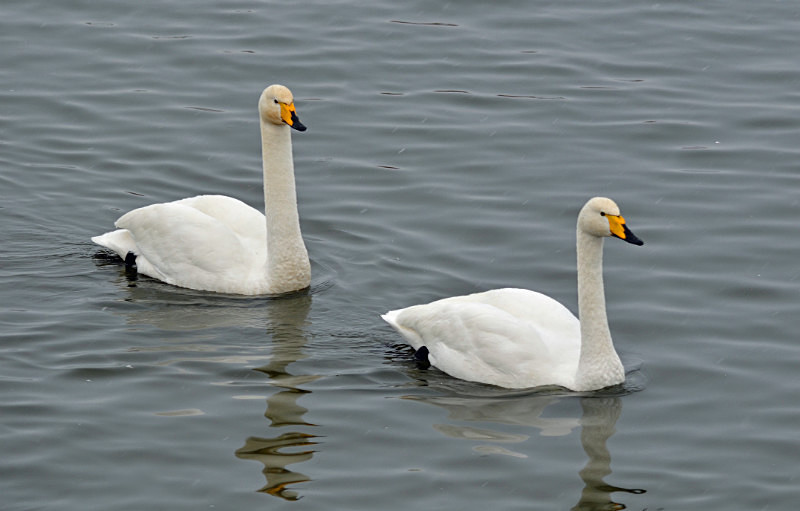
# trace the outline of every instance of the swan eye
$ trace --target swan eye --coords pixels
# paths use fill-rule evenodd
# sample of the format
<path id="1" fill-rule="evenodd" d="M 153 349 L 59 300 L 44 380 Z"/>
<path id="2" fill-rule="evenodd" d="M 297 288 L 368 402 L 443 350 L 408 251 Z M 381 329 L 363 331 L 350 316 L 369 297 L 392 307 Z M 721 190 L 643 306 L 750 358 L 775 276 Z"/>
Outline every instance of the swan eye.
<path id="1" fill-rule="evenodd" d="M 606 216 L 606 213 L 603 211 L 601 211 L 600 214 L 602 216 Z"/>
<path id="2" fill-rule="evenodd" d="M 275 104 L 277 104 L 280 102 L 276 99 L 273 100 Z"/>

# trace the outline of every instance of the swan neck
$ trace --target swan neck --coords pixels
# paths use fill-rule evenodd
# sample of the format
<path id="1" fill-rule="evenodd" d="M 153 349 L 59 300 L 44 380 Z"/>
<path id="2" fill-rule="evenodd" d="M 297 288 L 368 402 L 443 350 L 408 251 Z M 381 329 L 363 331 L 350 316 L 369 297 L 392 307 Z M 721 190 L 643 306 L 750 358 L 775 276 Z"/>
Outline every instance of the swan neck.
<path id="1" fill-rule="evenodd" d="M 283 125 L 277 125 L 261 120 L 261 127 L 265 213 L 267 232 L 267 274 L 271 293 L 280 293 L 306 288 L 310 283 L 310 266 L 306 249 L 301 235 L 296 195 L 290 127 Z"/>
<path id="2" fill-rule="evenodd" d="M 581 337 L 581 349 L 576 381 L 579 390 L 593 390 L 620 383 L 624 380 L 624 370 L 613 345 L 607 320 L 603 278 L 603 238 L 587 234 L 578 228 L 577 241 L 578 277 L 578 301 Z"/>

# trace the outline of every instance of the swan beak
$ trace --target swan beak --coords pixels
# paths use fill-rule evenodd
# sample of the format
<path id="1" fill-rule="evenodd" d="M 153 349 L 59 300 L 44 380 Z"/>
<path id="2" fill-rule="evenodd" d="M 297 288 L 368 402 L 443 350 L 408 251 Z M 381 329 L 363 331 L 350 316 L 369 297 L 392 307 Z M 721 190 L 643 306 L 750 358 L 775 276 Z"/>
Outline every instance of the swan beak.
<path id="1" fill-rule="evenodd" d="M 622 216 L 605 215 L 609 222 L 610 230 L 612 235 L 634 245 L 640 246 L 645 243 L 637 237 L 627 226 L 625 220 Z"/>
<path id="2" fill-rule="evenodd" d="M 281 117 L 284 122 L 291 127 L 297 130 L 302 132 L 308 129 L 300 121 L 296 113 L 295 107 L 293 103 L 287 104 L 281 103 Z"/>

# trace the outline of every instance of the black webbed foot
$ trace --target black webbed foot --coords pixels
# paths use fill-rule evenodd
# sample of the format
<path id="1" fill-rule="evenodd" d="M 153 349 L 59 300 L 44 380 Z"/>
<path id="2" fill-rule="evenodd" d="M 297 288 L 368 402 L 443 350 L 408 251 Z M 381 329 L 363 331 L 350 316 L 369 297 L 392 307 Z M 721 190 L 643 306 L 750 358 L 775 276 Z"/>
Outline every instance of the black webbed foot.
<path id="1" fill-rule="evenodd" d="M 124 258 L 125 266 L 125 273 L 127 278 L 131 281 L 136 281 L 138 273 L 136 262 L 136 255 L 132 252 L 128 252 Z"/>
<path id="2" fill-rule="evenodd" d="M 127 268 L 131 268 L 135 269 L 136 267 L 136 256 L 133 252 L 129 251 L 126 255 L 124 259 L 125 264 Z"/>
<path id="3" fill-rule="evenodd" d="M 422 346 L 417 350 L 415 351 L 414 355 L 417 365 L 420 369 L 428 369 L 431 365 L 428 357 L 429 351 L 426 346 Z"/>

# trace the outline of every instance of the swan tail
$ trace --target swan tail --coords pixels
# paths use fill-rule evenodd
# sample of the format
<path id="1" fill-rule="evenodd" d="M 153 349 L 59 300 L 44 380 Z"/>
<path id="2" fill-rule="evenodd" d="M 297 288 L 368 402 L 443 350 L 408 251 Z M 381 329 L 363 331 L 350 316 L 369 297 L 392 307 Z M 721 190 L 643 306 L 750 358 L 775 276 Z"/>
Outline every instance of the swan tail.
<path id="1" fill-rule="evenodd" d="M 138 255 L 138 249 L 134 240 L 130 232 L 126 229 L 120 229 L 100 235 L 92 237 L 91 240 L 98 245 L 110 249 L 119 255 L 125 261 L 129 253 L 133 253 L 134 255 Z"/>
<path id="2" fill-rule="evenodd" d="M 394 327 L 396 327 L 397 323 L 396 319 L 402 309 L 398 310 L 393 310 L 381 315 L 382 319 Z"/>
<path id="3" fill-rule="evenodd" d="M 399 315 L 407 309 L 399 309 L 397 310 L 393 310 L 381 315 L 381 318 L 396 330 L 404 339 L 404 340 L 416 350 L 421 348 L 423 344 L 423 340 L 417 331 L 401 324 L 398 320 Z"/>

